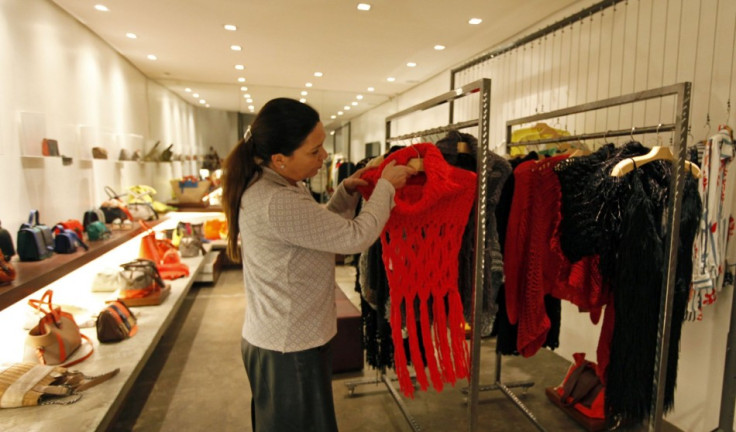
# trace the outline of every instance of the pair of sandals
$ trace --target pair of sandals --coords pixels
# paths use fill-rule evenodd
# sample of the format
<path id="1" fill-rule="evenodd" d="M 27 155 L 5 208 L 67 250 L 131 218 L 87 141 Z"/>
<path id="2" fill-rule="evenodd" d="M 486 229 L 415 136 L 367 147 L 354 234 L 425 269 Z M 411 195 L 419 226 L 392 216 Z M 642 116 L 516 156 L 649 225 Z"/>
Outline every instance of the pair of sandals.
<path id="1" fill-rule="evenodd" d="M 119 218 L 117 218 L 112 221 L 111 226 L 113 230 L 129 230 L 133 228 L 133 224 L 132 223 L 129 219 L 122 220 Z"/>

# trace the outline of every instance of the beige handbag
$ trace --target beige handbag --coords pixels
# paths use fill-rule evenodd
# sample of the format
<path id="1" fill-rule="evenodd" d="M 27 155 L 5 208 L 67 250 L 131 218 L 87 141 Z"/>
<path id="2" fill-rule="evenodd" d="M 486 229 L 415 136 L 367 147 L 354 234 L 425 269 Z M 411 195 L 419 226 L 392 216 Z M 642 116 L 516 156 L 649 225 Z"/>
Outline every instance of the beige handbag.
<path id="1" fill-rule="evenodd" d="M 36 361 L 41 364 L 54 365 L 62 364 L 63 368 L 79 363 L 93 354 L 94 347 L 88 337 L 82 334 L 72 315 L 62 311 L 60 307 L 54 307 L 52 300 L 53 290 L 47 290 L 40 300 L 30 299 L 28 304 L 44 314 L 37 325 L 28 332 L 25 345 L 25 361 Z M 90 351 L 81 358 L 64 364 L 81 345 L 82 337 L 89 342 Z"/>

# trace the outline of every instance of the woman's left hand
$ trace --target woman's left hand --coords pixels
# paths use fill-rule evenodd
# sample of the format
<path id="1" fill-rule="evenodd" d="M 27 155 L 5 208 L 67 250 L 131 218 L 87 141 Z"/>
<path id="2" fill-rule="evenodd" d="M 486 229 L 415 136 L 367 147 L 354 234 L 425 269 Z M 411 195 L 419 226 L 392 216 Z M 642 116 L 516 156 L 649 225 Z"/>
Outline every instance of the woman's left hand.
<path id="1" fill-rule="evenodd" d="M 368 182 L 360 178 L 362 174 L 368 168 L 361 168 L 353 173 L 352 175 L 344 179 L 343 182 L 344 186 L 348 193 L 354 194 L 358 187 L 365 186 L 369 186 Z"/>

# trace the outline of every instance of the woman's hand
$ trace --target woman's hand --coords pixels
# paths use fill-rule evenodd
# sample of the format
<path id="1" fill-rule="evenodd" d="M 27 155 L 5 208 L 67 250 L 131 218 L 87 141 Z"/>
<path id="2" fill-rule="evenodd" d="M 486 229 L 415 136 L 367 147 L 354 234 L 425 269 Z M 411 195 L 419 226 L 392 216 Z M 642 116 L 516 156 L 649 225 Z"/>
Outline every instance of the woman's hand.
<path id="1" fill-rule="evenodd" d="M 417 173 L 416 169 L 403 165 L 396 165 L 396 161 L 394 159 L 385 165 L 381 174 L 381 178 L 388 180 L 393 185 L 395 189 L 401 189 L 406 183 L 407 179 Z"/>
<path id="2" fill-rule="evenodd" d="M 348 193 L 352 194 L 356 191 L 358 187 L 364 186 L 368 186 L 368 182 L 360 178 L 362 174 L 368 168 L 361 168 L 353 173 L 352 175 L 342 181 L 345 188 Z"/>

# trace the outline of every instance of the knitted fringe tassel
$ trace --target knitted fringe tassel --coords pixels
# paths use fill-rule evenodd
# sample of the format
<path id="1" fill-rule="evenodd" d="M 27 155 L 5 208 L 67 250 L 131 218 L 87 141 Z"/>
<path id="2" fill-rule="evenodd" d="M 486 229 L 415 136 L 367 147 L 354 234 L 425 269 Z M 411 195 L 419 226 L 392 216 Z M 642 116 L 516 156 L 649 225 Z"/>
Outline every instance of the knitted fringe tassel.
<path id="1" fill-rule="evenodd" d="M 394 365 L 401 391 L 408 397 L 413 398 L 414 391 L 407 365 L 407 359 L 403 343 L 401 323 L 401 297 L 392 295 L 391 313 L 392 333 L 392 337 L 394 345 Z M 400 323 L 396 326 L 394 323 Z"/>
<path id="2" fill-rule="evenodd" d="M 432 332 L 429 321 L 429 316 L 427 302 L 423 300 L 420 305 L 420 318 L 422 333 L 422 337 L 426 360 L 429 370 L 432 383 L 434 387 L 439 393 L 443 388 L 443 382 L 437 364 L 432 338 Z"/>
<path id="3" fill-rule="evenodd" d="M 455 379 L 461 379 L 469 376 L 469 349 L 465 339 L 464 321 L 462 300 L 458 292 L 454 291 L 449 293 L 449 325 L 452 343 L 453 356 L 455 367 Z M 479 323 L 474 324 L 479 326 Z"/>
<path id="4" fill-rule="evenodd" d="M 414 368 L 417 380 L 422 390 L 426 390 L 429 385 L 422 358 L 422 354 L 418 339 L 416 321 L 416 317 L 414 311 L 414 304 L 413 300 L 405 299 L 406 315 L 406 323 L 408 334 L 411 357 L 411 361 L 414 366 Z"/>
<path id="5" fill-rule="evenodd" d="M 447 323 L 446 308 L 444 298 L 440 297 L 435 297 L 433 302 L 434 322 L 434 334 L 437 345 L 436 349 L 439 354 L 443 377 L 446 382 L 454 383 L 455 379 L 447 332 Z"/>

